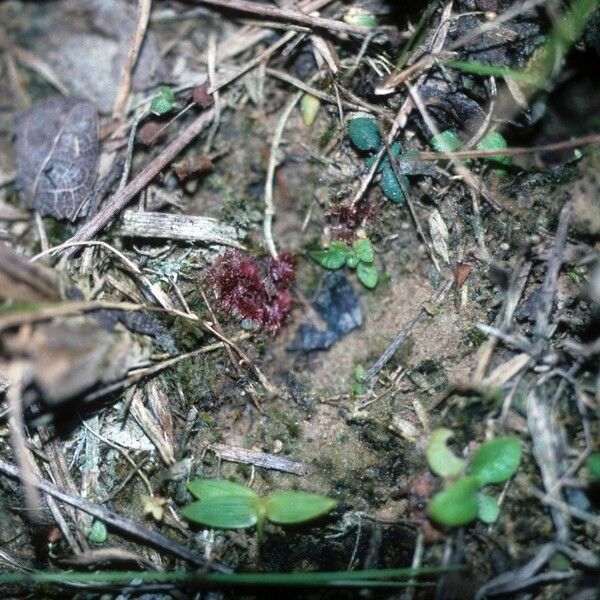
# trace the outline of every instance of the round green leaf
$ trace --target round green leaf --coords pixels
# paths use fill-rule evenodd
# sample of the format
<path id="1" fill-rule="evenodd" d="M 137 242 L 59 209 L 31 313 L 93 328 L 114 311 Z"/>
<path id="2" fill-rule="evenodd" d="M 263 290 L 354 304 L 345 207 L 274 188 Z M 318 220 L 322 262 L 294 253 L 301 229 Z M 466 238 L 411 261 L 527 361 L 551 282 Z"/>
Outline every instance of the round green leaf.
<path id="1" fill-rule="evenodd" d="M 251 498 L 258 498 L 258 495 L 251 489 L 245 486 L 228 480 L 208 479 L 201 479 L 188 482 L 187 487 L 188 491 L 197 498 L 204 499 L 211 497 L 219 498 L 225 496 L 239 496 Z"/>
<path id="2" fill-rule="evenodd" d="M 434 521 L 442 525 L 449 527 L 461 526 L 469 523 L 477 517 L 478 513 L 478 495 L 479 481 L 474 477 L 467 477 L 460 480 L 445 490 L 435 495 L 429 503 L 427 507 L 427 514 Z"/>
<path id="3" fill-rule="evenodd" d="M 476 148 L 482 151 L 493 151 L 507 148 L 508 145 L 505 139 L 500 133 L 493 131 L 489 132 L 477 143 Z M 499 156 L 489 157 L 489 160 L 505 164 L 510 164 L 512 161 L 512 157 L 508 155 L 497 155 Z"/>
<path id="4" fill-rule="evenodd" d="M 107 541 L 107 529 L 105 523 L 99 520 L 95 519 L 92 523 L 88 536 L 89 541 L 93 543 L 101 544 Z"/>
<path id="5" fill-rule="evenodd" d="M 381 172 L 380 187 L 387 198 L 398 204 L 404 204 L 406 201 L 405 195 L 392 167 L 388 162 L 383 165 Z M 403 182 L 408 187 L 408 179 L 403 176 Z"/>
<path id="6" fill-rule="evenodd" d="M 434 136 L 430 139 L 430 144 L 434 151 L 444 153 L 458 151 L 461 147 L 461 142 L 457 135 L 452 130 L 446 130 Z"/>
<path id="7" fill-rule="evenodd" d="M 481 487 L 489 484 L 505 482 L 515 473 L 520 463 L 522 451 L 519 439 L 514 437 L 499 437 L 483 444 L 475 454 L 471 462 L 469 472 L 478 479 Z"/>
<path id="8" fill-rule="evenodd" d="M 374 254 L 373 250 L 372 245 L 369 239 L 361 239 L 354 242 L 353 246 L 353 250 L 358 260 L 367 263 L 372 263 L 374 259 Z"/>
<path id="9" fill-rule="evenodd" d="M 364 286 L 370 289 L 375 288 L 378 282 L 378 272 L 374 265 L 365 263 L 360 261 L 357 266 L 356 273 L 358 278 Z"/>
<path id="10" fill-rule="evenodd" d="M 211 527 L 222 528 L 244 528 L 253 526 L 257 523 L 259 516 L 259 508 L 260 500 L 255 497 L 236 495 L 224 496 L 210 496 L 186 506 L 181 510 L 181 514 L 187 519 L 193 522 Z"/>
<path id="11" fill-rule="evenodd" d="M 355 117 L 350 120 L 348 124 L 348 135 L 352 143 L 358 150 L 365 151 L 375 151 L 379 149 L 382 143 L 378 124 L 372 117 Z"/>
<path id="12" fill-rule="evenodd" d="M 482 521 L 489 524 L 496 522 L 500 513 L 500 508 L 494 498 L 479 491 L 478 496 L 478 518 Z"/>
<path id="13" fill-rule="evenodd" d="M 343 244 L 339 242 L 332 242 L 329 248 L 322 250 L 316 250 L 309 253 L 311 257 L 324 267 L 328 269 L 336 269 L 340 268 L 345 264 L 349 254 L 348 248 Z"/>
<path id="14" fill-rule="evenodd" d="M 169 112 L 173 109 L 175 102 L 175 96 L 172 90 L 166 86 L 161 86 L 153 98 L 150 105 L 150 111 L 154 114 L 160 116 Z"/>
<path id="15" fill-rule="evenodd" d="M 453 432 L 445 428 L 439 428 L 432 434 L 426 450 L 426 456 L 428 464 L 432 472 L 439 476 L 444 478 L 457 477 L 464 471 L 466 462 L 459 458 L 448 448 L 447 443 L 449 439 L 453 436 Z"/>
<path id="16" fill-rule="evenodd" d="M 596 452 L 591 454 L 587 459 L 585 464 L 594 479 L 600 480 L 600 452 Z"/>
<path id="17" fill-rule="evenodd" d="M 327 497 L 306 492 L 286 491 L 281 491 L 273 494 L 268 497 L 266 501 L 266 515 L 267 519 L 275 523 L 288 524 L 301 523 L 315 518 L 325 514 L 332 510 L 338 503 L 334 500 Z"/>

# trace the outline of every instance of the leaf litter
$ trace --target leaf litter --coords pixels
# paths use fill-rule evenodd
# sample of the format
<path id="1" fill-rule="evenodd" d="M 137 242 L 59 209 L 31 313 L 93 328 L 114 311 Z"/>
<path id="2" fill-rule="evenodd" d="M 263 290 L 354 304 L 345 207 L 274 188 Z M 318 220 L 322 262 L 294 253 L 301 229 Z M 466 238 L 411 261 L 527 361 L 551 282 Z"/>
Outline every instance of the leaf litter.
<path id="1" fill-rule="evenodd" d="M 439 574 L 436 588 L 408 587 L 403 598 L 458 598 L 529 592 L 535 597 L 585 597 L 593 592 L 599 509 L 594 467 L 598 451 L 598 331 L 597 125 L 591 118 L 597 93 L 589 65 L 597 62 L 598 2 L 446 2 L 411 9 L 383 0 L 284 3 L 246 2 L 159 3 L 77 2 L 2 3 L 0 121 L 0 237 L 0 392 L 12 441 L 0 450 L 0 481 L 6 490 L 6 526 L 40 535 L 15 507 L 26 503 L 32 517 L 55 525 L 51 551 L 41 556 L 18 539 L 6 543 L 6 564 L 42 567 L 63 578 L 62 565 L 104 568 L 127 563 L 166 570 L 192 565 L 263 573 L 369 569 L 462 566 L 463 572 Z M 191 501 L 186 481 L 233 481 L 261 499 L 282 493 L 287 511 L 305 493 L 337 504 L 325 521 L 285 530 L 267 524 L 259 553 L 252 533 L 198 527 L 180 518 Z M 503 486 L 481 493 L 481 456 L 509 442 L 514 447 L 509 470 L 485 479 Z M 439 440 L 435 479 L 427 464 L 429 440 L 442 430 Z M 354 268 L 363 288 L 341 272 L 322 269 Z M 544 75 L 543 94 L 531 85 Z M 138 60 L 127 58 L 140 41 Z M 138 541 L 117 537 L 128 530 Z"/>

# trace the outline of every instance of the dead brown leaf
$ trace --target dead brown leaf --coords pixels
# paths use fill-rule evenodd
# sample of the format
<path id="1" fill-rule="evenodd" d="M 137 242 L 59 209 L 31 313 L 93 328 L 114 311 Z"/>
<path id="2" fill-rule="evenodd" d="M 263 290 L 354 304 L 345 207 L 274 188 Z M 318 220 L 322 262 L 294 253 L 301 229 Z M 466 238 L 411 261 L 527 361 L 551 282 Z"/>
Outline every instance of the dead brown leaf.
<path id="1" fill-rule="evenodd" d="M 57 280 L 53 272 L 39 265 L 32 263 L 20 256 L 5 244 L 0 244 L 0 299 L 16 302 L 52 302 L 60 300 L 59 290 Z"/>
<path id="2" fill-rule="evenodd" d="M 34 382 L 46 402 L 55 405 L 72 398 L 98 384 L 105 384 L 123 377 L 142 357 L 141 349 L 125 334 L 105 330 L 94 320 L 87 318 L 81 318 L 76 320 L 62 321 L 39 325 L 28 334 L 22 329 L 18 334 L 10 336 L 5 335 L 3 339 L 4 349 L 10 358 L 21 358 L 28 362 L 30 379 Z"/>

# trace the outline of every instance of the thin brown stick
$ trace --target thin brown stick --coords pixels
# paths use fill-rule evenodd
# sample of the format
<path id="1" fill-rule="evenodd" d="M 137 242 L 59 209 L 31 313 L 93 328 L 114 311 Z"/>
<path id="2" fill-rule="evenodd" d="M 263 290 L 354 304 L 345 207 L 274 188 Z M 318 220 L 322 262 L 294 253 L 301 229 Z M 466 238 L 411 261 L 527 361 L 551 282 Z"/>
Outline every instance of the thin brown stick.
<path id="1" fill-rule="evenodd" d="M 363 381 L 368 382 L 376 376 L 392 357 L 406 338 L 410 335 L 414 328 L 432 314 L 423 307 L 416 317 L 407 324 L 400 332 L 379 358 L 367 372 Z M 452 285 L 452 281 L 448 280 L 442 287 L 440 291 L 435 298 L 434 303 L 436 307 L 440 307 Z"/>
<path id="2" fill-rule="evenodd" d="M 276 127 L 270 148 L 268 166 L 265 184 L 264 198 L 265 210 L 264 208 L 263 232 L 265 243 L 272 258 L 277 259 L 278 255 L 272 234 L 272 225 L 275 214 L 275 207 L 273 199 L 273 184 L 275 172 L 277 165 L 277 151 L 283 135 L 283 131 L 292 111 L 304 93 L 298 92 L 292 98 L 282 113 Z"/>
<path id="3" fill-rule="evenodd" d="M 302 81 L 286 72 L 281 71 L 271 68 L 266 68 L 266 74 L 286 82 L 309 94 L 326 102 L 336 105 L 338 104 L 338 99 L 331 95 Z M 348 109 L 356 111 L 366 110 L 381 117 L 387 121 L 392 121 L 392 116 L 388 110 L 369 103 L 359 98 L 355 98 L 353 101 L 341 100 L 342 106 Z"/>
<path id="4" fill-rule="evenodd" d="M 563 260 L 563 256 L 567 238 L 569 221 L 572 213 L 572 208 L 570 204 L 566 204 L 561 211 L 555 239 L 555 243 L 548 260 L 548 264 L 545 278 L 541 291 L 541 299 L 538 307 L 534 332 L 537 348 L 541 353 L 545 346 L 547 331 L 554 304 L 554 300 L 558 281 L 558 277 Z"/>
<path id="5" fill-rule="evenodd" d="M 126 207 L 129 202 L 157 176 L 163 168 L 169 164 L 192 140 L 204 130 L 211 121 L 214 115 L 214 109 L 209 109 L 201 114 L 182 132 L 124 188 L 112 197 L 89 221 L 84 224 L 68 242 L 77 242 L 86 241 L 90 239 L 101 230 Z M 76 246 L 66 251 L 65 255 L 70 257 L 76 250 Z"/>
<path id="6" fill-rule="evenodd" d="M 113 110 L 113 116 L 119 120 L 123 120 L 126 110 L 126 106 L 131 89 L 132 75 L 145 35 L 147 28 L 151 10 L 152 0 L 138 0 L 138 5 L 136 22 L 133 34 L 126 59 L 122 70 Z"/>

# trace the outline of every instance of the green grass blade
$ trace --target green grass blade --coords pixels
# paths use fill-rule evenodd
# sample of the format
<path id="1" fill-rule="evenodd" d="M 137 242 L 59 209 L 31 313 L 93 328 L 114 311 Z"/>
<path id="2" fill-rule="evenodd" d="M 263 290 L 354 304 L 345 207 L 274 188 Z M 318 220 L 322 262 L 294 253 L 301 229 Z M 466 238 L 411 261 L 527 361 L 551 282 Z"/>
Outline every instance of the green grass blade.
<path id="1" fill-rule="evenodd" d="M 97 573 L 77 572 L 51 572 L 39 571 L 27 573 L 0 572 L 0 584 L 26 586 L 48 584 L 131 585 L 133 581 L 140 584 L 157 583 L 182 583 L 199 585 L 230 586 L 272 586 L 317 587 L 396 587 L 428 585 L 422 582 L 396 581 L 421 576 L 433 576 L 457 570 L 461 567 L 427 567 L 418 569 L 408 568 L 354 571 L 287 573 L 243 573 L 221 574 L 180 571 L 155 572 L 147 571 L 106 571 Z"/>
<path id="2" fill-rule="evenodd" d="M 539 76 L 520 70 L 511 69 L 506 67 L 473 61 L 450 60 L 443 62 L 447 66 L 467 73 L 485 76 L 490 76 L 507 78 L 512 79 L 526 83 L 537 85 L 541 85 L 543 83 Z"/>

